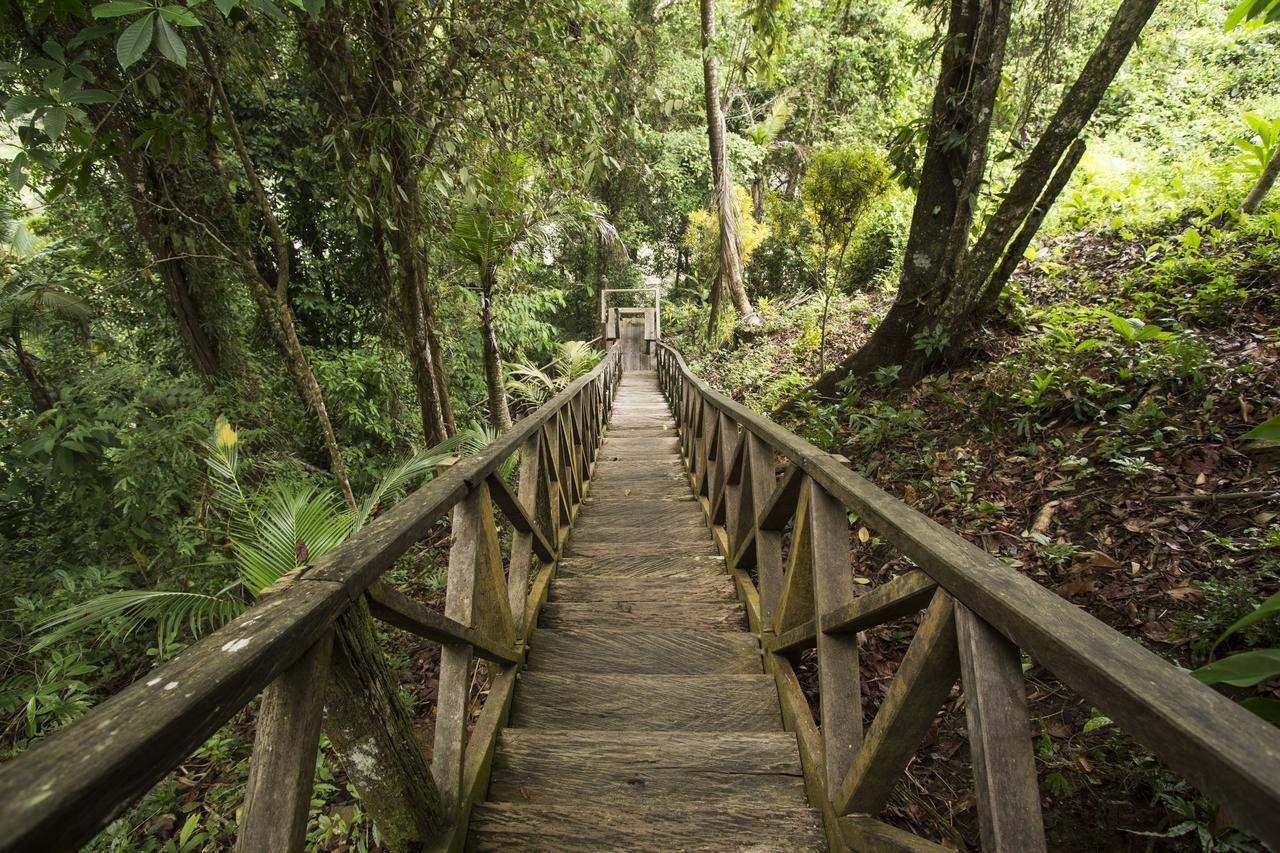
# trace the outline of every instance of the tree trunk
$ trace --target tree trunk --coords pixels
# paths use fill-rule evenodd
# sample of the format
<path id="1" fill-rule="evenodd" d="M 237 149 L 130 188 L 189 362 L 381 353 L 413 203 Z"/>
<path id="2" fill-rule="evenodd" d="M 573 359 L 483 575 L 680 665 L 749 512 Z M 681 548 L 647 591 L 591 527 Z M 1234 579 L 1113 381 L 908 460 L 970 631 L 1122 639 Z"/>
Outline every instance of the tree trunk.
<path id="1" fill-rule="evenodd" d="M 717 289 L 727 292 L 740 318 L 749 325 L 760 326 L 762 321 L 751 305 L 743 284 L 736 198 L 725 145 L 725 123 L 719 100 L 718 62 L 713 45 L 716 35 L 716 19 L 715 0 L 699 0 L 704 79 L 704 98 L 711 167 L 714 185 L 714 194 L 719 223 L 719 267 L 713 289 L 713 310 L 718 310 Z M 715 327 L 714 317 L 709 323 L 709 330 Z"/>
<path id="2" fill-rule="evenodd" d="M 19 371 L 27 385 L 34 410 L 37 414 L 54 408 L 51 395 L 31 356 L 26 351 L 22 341 L 20 324 L 15 320 L 10 327 L 10 335 L 15 356 Z"/>
<path id="3" fill-rule="evenodd" d="M 142 157 L 123 140 L 116 161 L 126 184 L 126 192 L 137 230 L 142 237 L 152 258 L 152 265 L 164 286 L 168 303 L 173 313 L 179 334 L 191 358 L 191 363 L 198 375 L 207 381 L 219 376 L 223 370 L 222 358 L 216 342 L 207 332 L 203 314 L 190 288 L 185 268 L 179 252 L 163 232 L 152 211 L 157 188 L 148 166 L 141 162 Z"/>
<path id="4" fill-rule="evenodd" d="M 496 277 L 496 269 L 491 265 L 486 265 L 481 272 L 481 316 L 484 366 L 490 419 L 492 426 L 501 433 L 510 429 L 512 422 L 507 401 L 503 371 L 494 322 L 492 300 Z"/>
<path id="5" fill-rule="evenodd" d="M 814 387 L 820 394 L 833 394 L 839 381 L 851 373 L 865 374 L 885 365 L 903 365 L 902 378 L 911 381 L 942 354 L 954 352 L 994 304 L 1046 214 L 1066 184 L 1085 149 L 1080 136 L 1159 0 L 1124 0 L 1096 48 L 972 248 L 967 247 L 978 185 L 986 163 L 987 138 L 1008 28 L 1009 4 L 1003 0 L 953 0 L 946 52 L 933 104 L 930 132 L 897 300 L 868 342 L 841 365 L 820 378 Z M 970 140 L 967 146 L 948 145 L 955 138 Z M 967 44 L 979 46 L 975 52 L 964 49 Z"/>
<path id="6" fill-rule="evenodd" d="M 1276 151 L 1244 201 L 1241 206 L 1241 212 L 1252 215 L 1256 214 L 1262 202 L 1280 175 L 1280 145 Z"/>
<path id="7" fill-rule="evenodd" d="M 322 441 L 330 459 L 332 471 L 347 505 L 354 512 L 357 506 L 347 475 L 340 447 L 327 411 L 323 393 L 312 371 L 297 333 L 288 296 L 290 269 L 289 247 L 264 188 L 249 157 L 219 73 L 203 35 L 197 32 L 193 37 L 207 72 L 234 147 L 271 240 L 274 252 L 276 279 L 274 292 L 259 274 L 251 259 L 247 258 L 241 262 L 251 276 L 251 285 L 271 293 L 282 344 L 287 353 L 293 377 L 304 403 L 312 409 L 321 432 Z M 266 302 L 266 292 L 259 295 L 260 304 Z"/>

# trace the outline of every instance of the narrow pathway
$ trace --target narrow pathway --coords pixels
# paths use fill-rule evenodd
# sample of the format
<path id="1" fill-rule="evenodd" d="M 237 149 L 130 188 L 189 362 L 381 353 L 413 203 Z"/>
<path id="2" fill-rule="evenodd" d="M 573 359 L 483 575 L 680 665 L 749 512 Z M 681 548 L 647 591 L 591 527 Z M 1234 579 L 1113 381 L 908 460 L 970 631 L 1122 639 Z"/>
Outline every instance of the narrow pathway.
<path id="1" fill-rule="evenodd" d="M 784 732 L 774 685 L 762 669 L 760 650 L 689 487 L 680 458 L 674 424 L 651 371 L 625 374 L 588 497 L 579 515 L 530 648 L 528 670 L 520 676 L 509 721 L 498 742 L 487 802 L 473 809 L 468 846 L 471 850 L 803 850 L 823 847 L 820 818 L 807 806 L 795 737 Z"/>

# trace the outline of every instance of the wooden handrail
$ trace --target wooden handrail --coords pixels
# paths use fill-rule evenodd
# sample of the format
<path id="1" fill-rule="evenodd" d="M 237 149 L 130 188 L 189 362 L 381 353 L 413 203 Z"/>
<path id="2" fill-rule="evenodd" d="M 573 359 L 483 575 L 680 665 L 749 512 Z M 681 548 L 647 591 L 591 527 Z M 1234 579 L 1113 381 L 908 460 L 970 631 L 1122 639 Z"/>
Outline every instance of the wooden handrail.
<path id="1" fill-rule="evenodd" d="M 518 450 L 523 455 L 519 491 L 511 492 L 504 483 L 496 501 L 517 530 L 526 559 L 536 558 L 538 569 L 530 584 L 528 565 L 512 568 L 512 582 L 532 588 L 508 591 L 491 543 L 454 542 L 448 595 L 466 598 L 467 619 L 407 605 L 399 594 L 373 595 L 374 610 L 399 625 L 465 650 L 508 663 L 495 678 L 482 720 L 504 718 L 517 664 L 562 546 L 560 523 L 571 519 L 580 503 L 622 369 L 617 346 L 604 355 L 600 363 L 473 457 L 464 459 L 397 504 L 389 513 L 303 570 L 282 580 L 255 606 L 0 769 L 0 852 L 78 848 L 140 797 L 281 675 L 288 676 L 265 700 L 262 717 L 274 721 L 295 715 L 315 721 L 318 691 L 309 673 L 326 668 L 335 629 L 330 697 L 338 706 L 345 690 L 354 712 L 367 716 L 356 728 L 375 727 L 392 740 L 404 731 L 376 714 L 391 694 L 380 653 L 368 668 L 361 656 L 377 650 L 369 619 L 369 588 L 450 509 L 467 504 L 471 527 L 491 532 L 493 520 L 489 489 L 500 466 Z M 305 820 L 316 748 L 312 722 L 300 730 L 272 723 L 260 729 L 254 756 L 270 754 L 251 776 L 268 777 L 251 789 L 244 822 L 253 837 L 240 840 L 244 850 L 267 838 L 291 848 L 302 838 L 296 821 Z M 382 826 L 375 797 L 361 795 L 390 847 L 416 846 L 429 840 L 412 836 L 427 827 L 441 829 L 451 844 L 465 831 L 468 792 L 484 785 L 475 774 L 488 764 L 472 757 L 492 750 L 498 727 L 492 725 L 486 743 L 478 727 L 457 765 L 457 782 L 441 793 L 453 799 L 454 823 L 441 820 L 439 799 L 416 742 L 403 743 L 402 777 L 423 788 L 425 814 L 410 828 Z M 459 549 L 484 552 L 468 587 L 453 564 L 466 562 Z M 446 721 L 447 737 L 461 743 L 465 722 Z M 345 728 L 326 700 L 326 730 Z M 262 751 L 264 735 L 283 740 Z M 522 602 L 524 612 L 512 615 L 511 602 Z M 494 644 L 504 634 L 507 649 Z"/>
<path id="2" fill-rule="evenodd" d="M 1273 846 L 1280 847 L 1280 732 L 1234 702 L 877 487 L 828 454 L 766 418 L 719 393 L 693 374 L 677 350 L 662 342 L 657 349 L 659 382 L 675 414 L 689 475 L 745 601 L 777 601 L 777 614 L 759 602 L 749 615 L 766 645 L 766 666 L 774 676 L 805 761 L 811 792 L 821 789 L 826 822 L 853 832 L 846 812 L 876 810 L 922 734 L 919 703 L 932 703 L 929 720 L 958 676 L 965 694 L 985 848 L 1032 851 L 1044 846 L 1018 650 L 1024 651 L 1230 812 L 1235 820 Z M 790 695 L 797 688 L 788 653 L 817 644 L 824 721 L 829 713 L 828 686 L 843 692 L 835 699 L 859 708 L 855 648 L 850 679 L 842 684 L 834 671 L 849 672 L 851 648 L 825 642 L 917 610 L 931 599 L 949 603 L 924 626 L 938 636 L 914 653 L 879 716 L 849 764 L 848 733 L 834 743 L 815 733 L 803 698 Z M 835 501 L 919 567 L 866 597 L 849 599 L 822 572 L 848 573 L 849 532 L 846 524 L 832 530 L 828 512 L 819 531 L 799 480 L 823 500 Z M 777 532 L 794 516 L 792 539 L 805 547 L 791 547 L 782 587 L 759 566 L 760 591 L 745 570 L 757 567 L 761 541 L 776 549 Z M 790 465 L 780 485 L 772 474 L 750 489 L 729 482 L 727 464 L 773 468 L 775 453 Z M 770 458 L 738 461 L 748 434 L 758 439 Z"/>

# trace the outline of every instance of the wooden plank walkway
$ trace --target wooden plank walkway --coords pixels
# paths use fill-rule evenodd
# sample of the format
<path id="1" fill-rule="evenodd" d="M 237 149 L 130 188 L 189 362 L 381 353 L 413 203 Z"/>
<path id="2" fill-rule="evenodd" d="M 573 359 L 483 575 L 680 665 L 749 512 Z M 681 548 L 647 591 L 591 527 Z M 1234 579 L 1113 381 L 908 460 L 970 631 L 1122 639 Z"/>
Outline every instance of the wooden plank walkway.
<path id="1" fill-rule="evenodd" d="M 470 850 L 816 850 L 824 847 L 820 815 L 807 806 L 796 739 L 784 731 L 773 679 L 763 673 L 758 639 L 747 631 L 746 617 L 691 491 L 679 457 L 674 423 L 652 373 L 630 372 L 624 376 L 587 499 L 577 519 L 548 602 L 529 646 L 528 670 L 519 677 L 509 721 L 497 743 L 487 801 L 473 808 L 468 843 Z"/>

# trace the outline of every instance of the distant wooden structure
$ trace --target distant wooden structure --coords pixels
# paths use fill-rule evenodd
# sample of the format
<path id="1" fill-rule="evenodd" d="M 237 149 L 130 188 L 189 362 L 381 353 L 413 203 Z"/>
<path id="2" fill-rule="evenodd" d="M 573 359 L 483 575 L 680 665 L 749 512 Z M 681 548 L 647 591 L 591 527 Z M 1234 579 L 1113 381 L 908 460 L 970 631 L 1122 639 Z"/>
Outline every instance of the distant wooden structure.
<path id="1" fill-rule="evenodd" d="M 599 319 L 602 325 L 602 334 L 606 349 L 620 342 L 624 371 L 653 371 L 655 366 L 656 347 L 661 338 L 661 290 L 657 287 L 638 288 L 606 288 L 601 291 L 601 313 Z M 652 305 L 639 307 L 633 306 L 609 306 L 610 294 L 652 294 Z"/>

